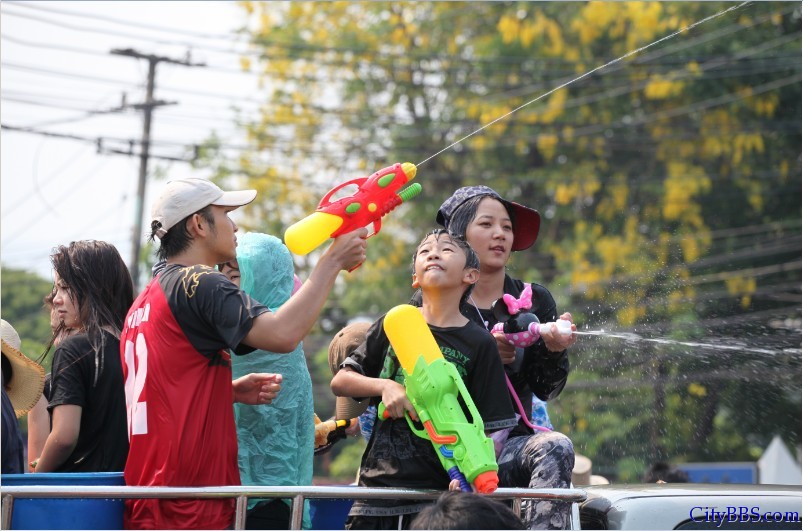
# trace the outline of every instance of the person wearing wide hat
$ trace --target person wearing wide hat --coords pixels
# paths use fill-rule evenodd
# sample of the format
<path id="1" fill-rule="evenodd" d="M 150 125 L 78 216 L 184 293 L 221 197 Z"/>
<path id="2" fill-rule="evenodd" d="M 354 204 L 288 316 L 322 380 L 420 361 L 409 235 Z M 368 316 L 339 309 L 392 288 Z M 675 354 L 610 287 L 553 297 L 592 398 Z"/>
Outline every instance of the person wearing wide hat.
<path id="1" fill-rule="evenodd" d="M 42 394 L 45 380 L 44 369 L 21 352 L 21 340 L 15 329 L 6 320 L 0 320 L 0 333 L 2 340 L 2 473 L 24 473 L 24 448 L 18 425 L 17 419 L 25 415 L 36 403 Z"/>

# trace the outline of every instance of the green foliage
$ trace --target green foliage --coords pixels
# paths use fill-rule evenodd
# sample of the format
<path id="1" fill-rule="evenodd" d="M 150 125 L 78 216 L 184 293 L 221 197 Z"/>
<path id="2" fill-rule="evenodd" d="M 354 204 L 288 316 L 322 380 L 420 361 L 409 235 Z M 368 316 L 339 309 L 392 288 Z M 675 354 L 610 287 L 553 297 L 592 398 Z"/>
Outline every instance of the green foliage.
<path id="1" fill-rule="evenodd" d="M 305 352 L 308 362 L 308 367 L 313 378 L 313 395 L 315 412 L 322 420 L 326 420 L 334 414 L 335 398 L 329 386 L 332 376 L 328 361 L 328 345 L 331 338 L 325 335 L 316 335 L 314 340 L 310 341 L 311 337 L 305 340 Z M 313 343 L 322 346 L 314 351 L 309 350 Z"/>
<path id="2" fill-rule="evenodd" d="M 43 300 L 52 288 L 52 283 L 31 272 L 17 269 L 3 267 L 0 276 L 0 299 L 2 303 L 2 317 L 13 326 L 20 336 L 22 344 L 22 352 L 32 359 L 37 359 L 44 349 L 51 336 L 49 313 L 44 309 Z M 47 370 L 50 361 L 49 356 L 46 365 Z"/>
<path id="3" fill-rule="evenodd" d="M 343 446 L 340 452 L 330 465 L 329 472 L 331 477 L 337 479 L 344 481 L 351 482 L 355 481 L 356 475 L 360 465 L 362 455 L 366 446 L 365 440 L 361 437 L 357 437 L 340 443 Z"/>

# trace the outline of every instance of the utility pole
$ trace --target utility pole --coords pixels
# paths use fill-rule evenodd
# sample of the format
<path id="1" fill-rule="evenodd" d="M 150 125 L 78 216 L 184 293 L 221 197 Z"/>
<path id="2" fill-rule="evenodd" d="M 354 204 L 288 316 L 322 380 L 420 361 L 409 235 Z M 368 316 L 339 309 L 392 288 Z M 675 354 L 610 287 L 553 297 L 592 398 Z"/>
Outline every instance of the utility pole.
<path id="1" fill-rule="evenodd" d="M 133 108 L 144 111 L 140 156 L 140 163 L 136 201 L 136 215 L 132 237 L 132 250 L 129 268 L 136 292 L 139 288 L 139 256 L 141 249 L 141 242 L 143 235 L 143 216 L 147 177 L 150 142 L 150 134 L 153 108 L 174 103 L 157 100 L 153 98 L 154 92 L 156 67 L 158 63 L 163 62 L 187 66 L 205 66 L 205 63 L 191 63 L 189 56 L 183 60 L 149 54 L 144 54 L 130 49 L 113 49 L 110 53 L 116 55 L 126 56 L 138 59 L 144 59 L 148 61 L 148 71 L 146 95 L 145 102 L 140 104 L 123 104 L 124 108 Z"/>

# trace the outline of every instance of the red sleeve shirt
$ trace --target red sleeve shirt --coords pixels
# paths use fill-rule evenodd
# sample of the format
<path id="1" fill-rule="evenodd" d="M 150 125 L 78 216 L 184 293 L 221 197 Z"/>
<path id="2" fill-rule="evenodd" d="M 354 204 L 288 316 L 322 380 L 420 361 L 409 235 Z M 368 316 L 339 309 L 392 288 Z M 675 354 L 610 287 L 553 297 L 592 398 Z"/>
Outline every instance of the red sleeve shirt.
<path id="1" fill-rule="evenodd" d="M 121 344 L 130 448 L 125 470 L 126 485 L 139 486 L 216 486 L 240 484 L 237 460 L 237 443 L 232 403 L 231 364 L 227 349 L 236 347 L 249 332 L 255 317 L 269 310 L 251 299 L 215 270 L 204 266 L 183 267 L 171 264 L 136 299 L 128 315 L 121 338 Z M 141 499 L 126 501 L 125 528 L 150 529 L 223 529 L 233 524 L 234 500 Z"/>

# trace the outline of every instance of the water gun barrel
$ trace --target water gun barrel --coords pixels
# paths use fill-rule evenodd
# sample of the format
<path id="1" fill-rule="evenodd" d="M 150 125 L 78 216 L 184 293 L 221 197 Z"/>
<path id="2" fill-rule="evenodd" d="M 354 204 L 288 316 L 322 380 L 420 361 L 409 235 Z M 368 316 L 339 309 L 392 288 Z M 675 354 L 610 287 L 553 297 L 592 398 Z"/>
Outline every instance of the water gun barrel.
<path id="1" fill-rule="evenodd" d="M 571 335 L 572 333 L 571 322 L 567 320 L 563 319 L 559 319 L 554 322 L 558 329 L 558 332 L 562 335 Z M 542 336 L 546 330 L 551 330 L 551 326 L 553 323 L 544 323 L 539 325 L 540 332 Z"/>
<path id="2" fill-rule="evenodd" d="M 396 164 L 378 171 L 369 177 L 356 179 L 340 184 L 328 192 L 320 202 L 315 212 L 292 225 L 286 230 L 284 240 L 289 250 L 295 254 L 306 255 L 330 238 L 373 224 L 375 233 L 379 232 L 381 225 L 381 218 L 403 202 L 407 201 L 421 192 L 421 185 L 417 183 L 406 186 L 416 175 L 417 169 L 413 163 Z M 338 191 L 350 185 L 356 185 L 359 189 L 353 194 L 331 202 L 331 197 Z"/>
<path id="3" fill-rule="evenodd" d="M 298 255 L 306 255 L 330 238 L 331 234 L 338 230 L 344 221 L 341 217 L 335 215 L 322 212 L 316 212 L 295 223 L 286 230 L 284 238 L 286 245 L 291 252 Z"/>

